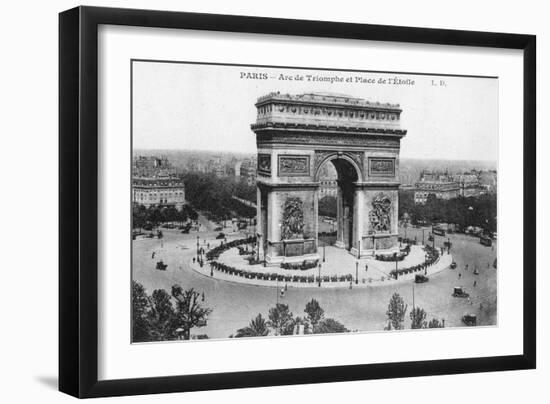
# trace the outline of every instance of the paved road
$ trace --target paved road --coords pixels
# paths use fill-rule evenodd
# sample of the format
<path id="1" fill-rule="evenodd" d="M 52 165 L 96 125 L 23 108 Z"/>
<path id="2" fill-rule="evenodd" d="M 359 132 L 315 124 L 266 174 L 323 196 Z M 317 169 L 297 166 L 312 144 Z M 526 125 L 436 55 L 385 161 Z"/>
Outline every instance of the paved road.
<path id="1" fill-rule="evenodd" d="M 205 305 L 213 309 L 206 327 L 191 331 L 196 334 L 206 333 L 210 338 L 226 338 L 245 325 L 260 312 L 266 318 L 269 309 L 277 302 L 278 288 L 240 284 L 211 278 L 197 273 L 188 267 L 188 263 L 196 252 L 196 235 L 200 236 L 200 244 L 205 238 L 212 239 L 216 232 L 193 232 L 187 235 L 174 231 L 166 230 L 164 240 L 148 239 L 134 241 L 133 278 L 144 285 L 149 293 L 158 288 L 169 290 L 174 283 L 186 288 L 192 288 L 205 293 Z M 496 255 L 496 248 L 481 246 L 476 238 L 463 235 L 450 235 L 453 244 L 452 253 L 458 265 L 456 270 L 445 270 L 432 276 L 429 283 L 415 285 L 415 304 L 428 312 L 428 320 L 434 317 L 445 320 L 446 326 L 462 326 L 461 317 L 467 312 L 478 314 L 478 324 L 483 325 L 496 325 L 496 270 L 486 265 L 492 263 Z M 326 316 L 335 318 L 350 329 L 364 331 L 379 331 L 385 327 L 387 305 L 392 293 L 398 292 L 412 308 L 413 282 L 409 284 L 389 284 L 385 286 L 362 289 L 299 289 L 289 288 L 281 302 L 288 304 L 295 315 L 303 316 L 304 305 L 313 298 L 317 299 L 325 310 Z M 461 285 L 465 287 L 472 296 L 470 300 L 451 297 L 452 287 Z M 159 258 L 169 265 L 166 271 L 157 271 L 154 266 Z M 436 245 L 441 245 L 446 238 L 436 237 Z M 472 269 L 477 266 L 481 273 L 475 276 Z M 409 327 L 410 320 L 407 314 L 404 326 Z M 465 263 L 469 264 L 470 270 L 464 271 Z M 419 232 L 408 228 L 407 233 L 409 237 L 412 231 Z M 155 250 L 155 259 L 150 257 Z M 475 279 L 477 286 L 472 287 Z M 463 276 L 458 279 L 458 272 Z"/>

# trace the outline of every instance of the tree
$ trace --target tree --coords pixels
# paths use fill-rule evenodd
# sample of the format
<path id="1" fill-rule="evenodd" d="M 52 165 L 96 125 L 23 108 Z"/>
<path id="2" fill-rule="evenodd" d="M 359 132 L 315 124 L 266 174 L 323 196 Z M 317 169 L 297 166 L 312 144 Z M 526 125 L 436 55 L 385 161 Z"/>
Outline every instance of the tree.
<path id="1" fill-rule="evenodd" d="M 207 316 L 213 311 L 211 309 L 202 307 L 199 302 L 201 294 L 192 288 L 184 291 L 179 285 L 173 285 L 171 293 L 176 300 L 175 321 L 175 326 L 183 329 L 183 338 L 186 340 L 190 339 L 190 330 L 194 327 L 202 327 L 206 325 Z"/>
<path id="2" fill-rule="evenodd" d="M 434 318 L 428 323 L 428 328 L 444 328 L 444 323 L 439 321 L 438 319 Z"/>
<path id="3" fill-rule="evenodd" d="M 142 205 L 134 204 L 132 208 L 132 225 L 134 229 L 139 229 L 141 232 L 141 230 L 145 225 L 147 221 L 147 209 Z"/>
<path id="4" fill-rule="evenodd" d="M 386 314 L 389 320 L 389 324 L 393 329 L 398 330 L 403 329 L 403 323 L 406 312 L 408 306 L 404 302 L 403 298 L 397 293 L 394 293 L 391 298 L 388 307 Z"/>
<path id="5" fill-rule="evenodd" d="M 148 220 L 154 228 L 159 226 L 158 225 L 163 221 L 163 216 L 160 209 L 157 207 L 151 207 L 149 210 Z"/>
<path id="6" fill-rule="evenodd" d="M 143 342 L 148 341 L 151 339 L 150 335 L 151 329 L 149 322 L 148 315 L 150 308 L 150 303 L 144 288 L 141 284 L 135 281 L 132 281 L 132 342 Z"/>
<path id="7" fill-rule="evenodd" d="M 411 329 L 417 329 L 426 328 L 427 324 L 425 320 L 426 316 L 426 312 L 421 308 L 417 307 L 412 310 L 410 314 L 411 322 Z"/>
<path id="8" fill-rule="evenodd" d="M 318 205 L 318 212 L 320 216 L 324 216 L 336 218 L 337 208 L 337 201 L 336 197 L 329 195 L 319 199 Z"/>
<path id="9" fill-rule="evenodd" d="M 265 320 L 260 313 L 256 318 L 252 319 L 247 327 L 242 328 L 238 330 L 234 337 L 236 338 L 245 337 L 253 337 L 268 336 L 269 332 L 268 326 Z"/>
<path id="10" fill-rule="evenodd" d="M 285 304 L 278 303 L 274 308 L 270 308 L 268 318 L 269 318 L 268 325 L 274 329 L 276 335 L 292 335 L 294 328 L 294 323 L 293 314 L 289 310 L 289 306 Z"/>
<path id="11" fill-rule="evenodd" d="M 327 318 L 320 321 L 315 331 L 315 334 L 339 333 L 349 332 L 349 330 L 342 324 L 336 320 L 331 318 Z"/>
<path id="12" fill-rule="evenodd" d="M 317 324 L 324 318 L 324 310 L 320 306 L 316 299 L 312 299 L 311 301 L 306 304 L 304 312 L 307 314 L 307 318 L 312 327 L 312 332 L 315 333 Z"/>
<path id="13" fill-rule="evenodd" d="M 150 299 L 151 307 L 149 315 L 150 323 L 152 330 L 152 339 L 160 341 L 173 339 L 177 338 L 175 320 L 175 312 L 171 301 L 171 297 L 164 289 L 156 289 L 153 293 Z"/>

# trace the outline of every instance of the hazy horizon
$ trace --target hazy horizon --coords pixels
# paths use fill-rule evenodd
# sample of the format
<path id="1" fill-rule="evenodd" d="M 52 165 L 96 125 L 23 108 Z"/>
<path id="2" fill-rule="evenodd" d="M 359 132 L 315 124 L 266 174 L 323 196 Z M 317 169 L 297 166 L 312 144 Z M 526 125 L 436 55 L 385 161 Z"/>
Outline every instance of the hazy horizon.
<path id="1" fill-rule="evenodd" d="M 206 153 L 220 155 L 226 154 L 235 155 L 252 156 L 256 155 L 256 151 L 252 152 L 248 152 L 228 150 L 223 151 L 204 149 L 176 149 L 154 148 L 147 149 L 141 148 L 139 149 L 133 148 L 133 155 L 140 155 L 140 153 L 144 153 L 144 155 L 151 155 L 159 156 L 165 153 Z M 438 162 L 444 163 L 447 162 L 461 162 L 475 164 L 473 163 L 478 163 L 486 165 L 494 165 L 496 170 L 497 160 L 450 159 L 432 158 L 422 158 L 400 157 L 401 162 L 405 161 Z"/>
<path id="2" fill-rule="evenodd" d="M 415 159 L 442 159 L 496 162 L 498 154 L 498 78 L 431 76 L 407 74 L 332 71 L 175 63 L 160 63 L 145 61 L 133 61 L 133 142 L 135 149 L 160 150 L 201 150 L 223 152 L 256 153 L 256 136 L 249 126 L 256 121 L 257 110 L 254 104 L 259 97 L 274 91 L 293 94 L 316 92 L 341 93 L 375 102 L 401 104 L 401 127 L 408 132 L 401 142 L 401 157 Z M 317 82 L 280 79 L 281 75 L 327 75 L 377 80 L 397 78 L 414 81 L 414 85 L 363 84 L 354 82 Z M 267 80 L 246 79 L 246 74 L 266 73 Z M 446 85 L 435 85 L 443 79 Z"/>

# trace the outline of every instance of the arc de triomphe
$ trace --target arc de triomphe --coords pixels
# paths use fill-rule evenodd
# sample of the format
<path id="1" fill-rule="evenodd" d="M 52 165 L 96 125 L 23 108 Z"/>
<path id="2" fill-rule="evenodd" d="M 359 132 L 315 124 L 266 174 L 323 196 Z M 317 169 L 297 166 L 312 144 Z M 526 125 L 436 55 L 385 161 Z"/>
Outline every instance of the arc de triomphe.
<path id="1" fill-rule="evenodd" d="M 398 220 L 399 155 L 401 138 L 407 133 L 400 126 L 400 105 L 374 102 L 333 93 L 281 94 L 277 92 L 260 97 L 256 102 L 257 120 L 251 127 L 256 134 L 258 153 L 257 208 L 257 234 L 260 245 L 260 253 L 268 265 L 318 258 L 318 209 L 320 168 L 325 164 L 333 163 L 338 175 L 337 212 L 337 246 L 348 250 L 355 256 L 371 255 L 374 251 L 390 253 L 397 249 Z"/>

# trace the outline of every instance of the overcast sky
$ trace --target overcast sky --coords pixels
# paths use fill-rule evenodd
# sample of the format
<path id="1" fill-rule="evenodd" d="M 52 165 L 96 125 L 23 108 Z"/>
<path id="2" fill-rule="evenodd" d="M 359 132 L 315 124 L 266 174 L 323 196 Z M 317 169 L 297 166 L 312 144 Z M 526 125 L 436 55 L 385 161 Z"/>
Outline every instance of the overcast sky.
<path id="1" fill-rule="evenodd" d="M 258 97 L 273 91 L 295 94 L 318 91 L 341 93 L 373 101 L 399 103 L 403 110 L 401 124 L 408 131 L 401 145 L 401 156 L 410 158 L 496 161 L 498 134 L 498 78 L 482 78 L 452 77 L 356 72 L 201 65 L 174 63 L 133 62 L 133 144 L 135 149 L 156 149 L 228 151 L 256 153 L 255 135 L 249 128 L 256 118 L 255 103 Z M 281 74 L 292 76 L 296 75 L 335 76 L 378 80 L 395 78 L 415 80 L 415 85 L 364 84 L 352 82 L 323 82 L 279 80 Z M 266 73 L 269 78 L 265 80 L 241 78 L 244 73 Z M 445 80 L 445 86 L 433 86 L 432 81 Z"/>

